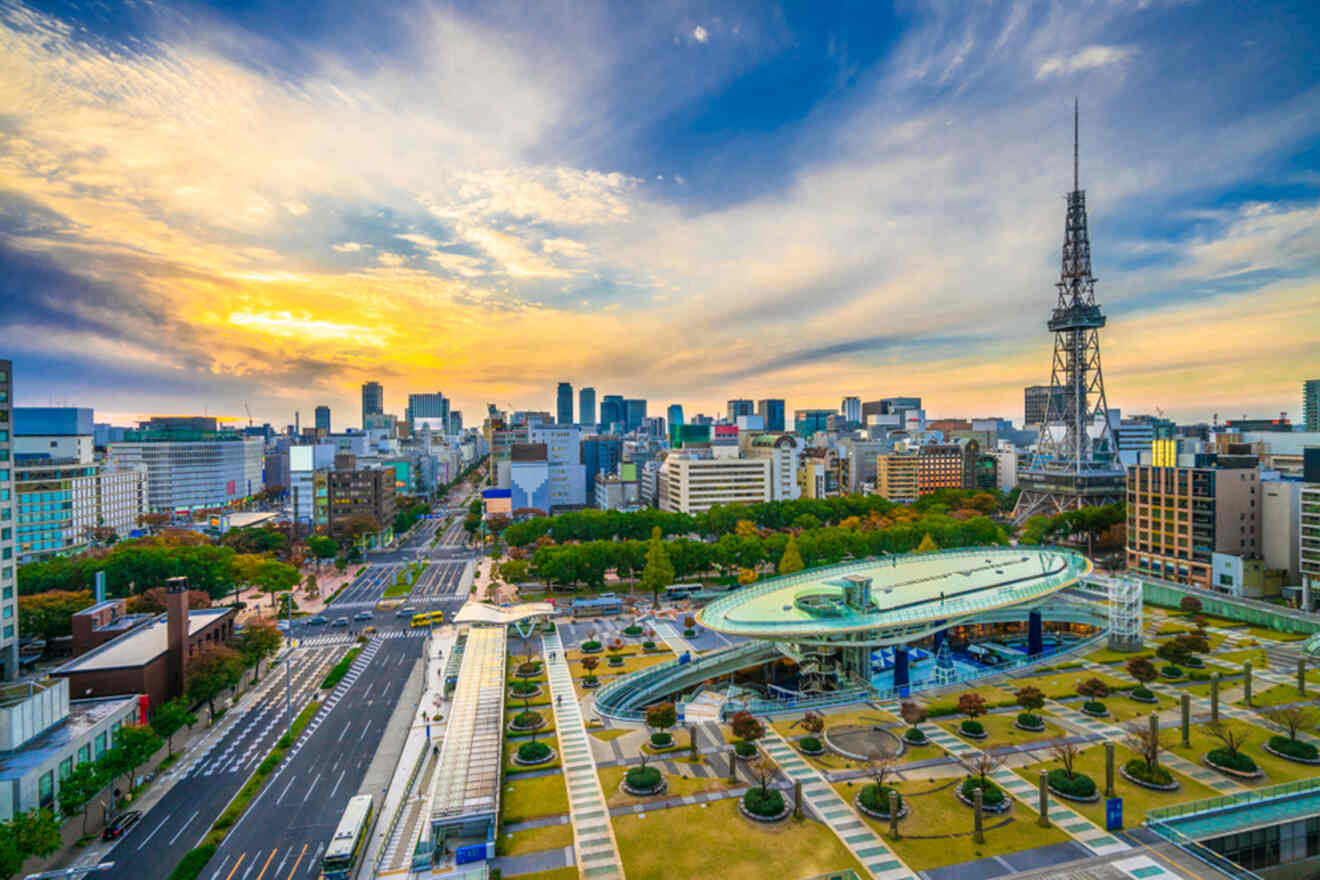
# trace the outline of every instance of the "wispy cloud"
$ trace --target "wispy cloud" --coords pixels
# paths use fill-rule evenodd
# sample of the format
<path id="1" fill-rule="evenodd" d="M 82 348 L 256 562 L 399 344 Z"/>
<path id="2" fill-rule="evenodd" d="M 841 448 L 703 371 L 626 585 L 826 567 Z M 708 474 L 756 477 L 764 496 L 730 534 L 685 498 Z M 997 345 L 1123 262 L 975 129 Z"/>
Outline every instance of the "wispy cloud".
<path id="1" fill-rule="evenodd" d="M 1091 45 L 1072 53 L 1056 55 L 1045 59 L 1037 67 L 1035 76 L 1039 79 L 1059 75 L 1064 75 L 1106 67 L 1123 63 L 1133 55 L 1135 50 L 1131 47 L 1121 46 Z"/>

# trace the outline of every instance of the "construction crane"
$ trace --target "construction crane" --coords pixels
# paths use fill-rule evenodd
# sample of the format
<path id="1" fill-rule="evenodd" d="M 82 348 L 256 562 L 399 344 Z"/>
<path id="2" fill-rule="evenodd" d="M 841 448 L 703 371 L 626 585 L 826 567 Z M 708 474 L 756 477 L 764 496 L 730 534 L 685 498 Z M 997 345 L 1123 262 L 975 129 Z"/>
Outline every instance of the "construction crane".
<path id="1" fill-rule="evenodd" d="M 248 426 L 251 427 L 254 425 L 254 421 L 251 409 L 249 404 L 245 400 L 244 406 L 248 416 L 249 424 Z"/>

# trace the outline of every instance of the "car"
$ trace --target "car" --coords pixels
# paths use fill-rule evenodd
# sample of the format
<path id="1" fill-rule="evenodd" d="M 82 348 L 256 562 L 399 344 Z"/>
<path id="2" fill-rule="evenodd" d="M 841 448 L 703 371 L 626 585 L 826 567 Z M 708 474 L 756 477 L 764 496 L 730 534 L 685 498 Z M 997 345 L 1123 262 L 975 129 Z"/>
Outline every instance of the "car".
<path id="1" fill-rule="evenodd" d="M 328 620 L 324 616 L 316 615 L 307 620 L 308 625 L 314 625 L 318 626 L 327 624 Z"/>
<path id="2" fill-rule="evenodd" d="M 290 622 L 285 619 L 277 620 L 277 628 L 282 631 L 287 632 L 290 630 Z"/>
<path id="3" fill-rule="evenodd" d="M 363 610 L 355 614 L 353 618 L 356 621 L 373 620 L 374 616 L 373 612 L 367 610 Z"/>
<path id="4" fill-rule="evenodd" d="M 418 609 L 414 606 L 406 606 L 396 611 L 396 617 L 404 618 L 407 617 L 411 617 L 418 613 Z"/>
<path id="5" fill-rule="evenodd" d="M 121 814 L 111 821 L 102 832 L 102 840 L 108 840 L 116 839 L 121 836 L 141 819 L 141 811 L 131 810 Z"/>
<path id="6" fill-rule="evenodd" d="M 346 627 L 349 625 L 349 621 L 348 617 L 338 617 L 332 622 L 332 626 L 337 627 Z"/>

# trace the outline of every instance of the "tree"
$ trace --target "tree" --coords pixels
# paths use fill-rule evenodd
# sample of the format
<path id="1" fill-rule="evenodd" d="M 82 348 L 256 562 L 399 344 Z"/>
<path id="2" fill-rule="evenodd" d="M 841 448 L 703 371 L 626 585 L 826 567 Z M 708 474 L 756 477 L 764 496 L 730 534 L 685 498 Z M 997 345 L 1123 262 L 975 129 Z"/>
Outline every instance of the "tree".
<path id="1" fill-rule="evenodd" d="M 582 666 L 590 675 L 599 666 L 599 657 L 588 655 L 583 657 L 579 660 Z"/>
<path id="2" fill-rule="evenodd" d="M 1034 686 L 1026 686 L 1016 691 L 1015 697 L 1018 704 L 1028 713 L 1033 713 L 1039 711 L 1044 705 L 1045 701 L 1045 697 L 1042 691 L 1038 688 Z"/>
<path id="3" fill-rule="evenodd" d="M 196 723 L 197 719 L 195 714 L 191 712 L 187 703 L 183 698 L 175 698 L 156 707 L 150 722 L 154 731 L 165 740 L 169 755 L 172 755 L 172 736 L 185 726 L 190 726 Z"/>
<path id="4" fill-rule="evenodd" d="M 1239 757 L 1240 749 L 1247 743 L 1249 736 L 1248 729 L 1234 727 L 1220 721 L 1207 724 L 1204 728 L 1208 734 L 1222 743 L 1225 749 L 1235 758 Z"/>
<path id="5" fill-rule="evenodd" d="M 926 532 L 921 542 L 914 552 L 921 553 L 934 552 L 940 549 L 939 545 L 933 540 L 929 532 Z"/>
<path id="6" fill-rule="evenodd" d="M 254 682 L 259 679 L 261 660 L 274 654 L 283 643 L 283 637 L 277 627 L 271 622 L 260 621 L 247 624 L 235 640 L 235 646 L 243 660 L 244 665 L 254 667 Z"/>
<path id="7" fill-rule="evenodd" d="M 207 702 L 211 721 L 215 716 L 214 698 L 239 682 L 243 668 L 242 659 L 235 649 L 222 645 L 216 645 L 202 650 L 188 666 L 187 694 L 192 703 Z"/>
<path id="8" fill-rule="evenodd" d="M 69 775 L 61 780 L 58 796 L 59 805 L 62 816 L 67 819 L 82 814 L 82 835 L 86 836 L 87 805 L 105 785 L 107 781 L 95 762 L 85 761 L 73 768 Z"/>
<path id="9" fill-rule="evenodd" d="M 676 724 L 678 720 L 678 716 L 675 706 L 672 702 L 665 702 L 649 707 L 645 716 L 647 725 L 656 729 L 663 733 Z"/>
<path id="10" fill-rule="evenodd" d="M 301 575 L 298 569 L 294 566 L 268 559 L 257 572 L 256 583 L 265 592 L 270 593 L 274 609 L 276 594 L 293 590 L 301 580 Z"/>
<path id="11" fill-rule="evenodd" d="M 1126 665 L 1127 672 L 1143 687 L 1158 678 L 1158 671 L 1148 659 L 1139 657 L 1130 659 Z"/>
<path id="12" fill-rule="evenodd" d="M 798 544 L 796 535 L 790 534 L 777 568 L 778 573 L 782 575 L 800 571 L 805 567 Z"/>
<path id="13" fill-rule="evenodd" d="M 74 591 L 53 590 L 32 595 L 22 595 L 18 597 L 19 616 L 19 631 L 21 636 L 48 639 L 71 635 L 71 615 L 93 604 L 91 591 Z"/>
<path id="14" fill-rule="evenodd" d="M 983 697 L 975 692 L 965 692 L 959 696 L 957 707 L 959 713 L 966 716 L 973 721 L 978 717 L 985 714 L 988 710 Z"/>
<path id="15" fill-rule="evenodd" d="M 306 542 L 309 550 L 318 561 L 335 558 L 339 548 L 336 542 L 331 537 L 315 535 L 308 538 Z"/>
<path id="16" fill-rule="evenodd" d="M 1263 713 L 1268 720 L 1285 729 L 1289 740 L 1296 740 L 1298 730 L 1313 728 L 1316 723 L 1315 713 L 1310 706 L 1285 706 L 1267 710 Z"/>
<path id="17" fill-rule="evenodd" d="M 818 736 L 824 731 L 826 724 L 824 716 L 819 713 L 808 711 L 805 714 L 801 724 L 804 730 L 813 736 Z"/>
<path id="18" fill-rule="evenodd" d="M 652 593 L 654 605 L 658 607 L 660 591 L 674 582 L 674 571 L 662 542 L 660 529 L 657 525 L 653 529 L 641 579 L 643 587 Z"/>
<path id="19" fill-rule="evenodd" d="M 136 774 L 137 768 L 148 762 L 164 743 L 162 738 L 150 725 L 128 725 L 120 728 L 115 737 L 117 749 L 122 751 L 122 765 L 126 768 L 129 779 L 129 793 L 136 792 Z"/>
<path id="20" fill-rule="evenodd" d="M 778 764 L 767 755 L 758 758 L 750 764 L 750 768 L 754 773 L 760 783 L 760 790 L 763 795 L 768 794 L 768 784 L 778 770 Z"/>
<path id="21" fill-rule="evenodd" d="M 734 736 L 746 742 L 753 743 L 764 735 L 764 725 L 746 710 L 740 710 L 731 717 L 731 729 Z"/>
<path id="22" fill-rule="evenodd" d="M 29 811 L 16 814 L 11 820 L 0 823 L 0 878 L 9 878 L 21 871 L 23 864 L 32 856 L 45 857 L 58 849 L 61 844 L 60 825 L 53 812 L 47 809 L 34 809 Z"/>
<path id="23" fill-rule="evenodd" d="M 988 775 L 993 772 L 1003 763 L 1003 759 L 993 755 L 988 751 L 976 751 L 968 754 L 969 756 L 956 759 L 969 774 L 979 777 L 982 787 L 986 784 Z"/>
<path id="24" fill-rule="evenodd" d="M 1070 780 L 1074 774 L 1074 764 L 1081 751 L 1077 744 L 1068 740 L 1063 740 L 1052 745 L 1049 750 L 1052 757 L 1062 765 L 1065 774 Z"/>
<path id="25" fill-rule="evenodd" d="M 927 720 L 928 714 L 927 709 L 919 704 L 911 701 L 904 701 L 900 707 L 900 714 L 903 720 L 911 727 L 915 728 L 919 725 Z"/>
<path id="26" fill-rule="evenodd" d="M 1078 694 L 1093 700 L 1099 700 L 1108 696 L 1110 692 L 1109 688 L 1104 682 L 1097 678 L 1091 678 L 1080 683 L 1077 688 Z"/>
<path id="27" fill-rule="evenodd" d="M 864 763 L 864 768 L 873 780 L 878 792 L 884 791 L 885 781 L 891 773 L 895 773 L 899 762 L 897 756 L 888 754 L 877 749 L 868 753 L 867 759 Z"/>
<path id="28" fill-rule="evenodd" d="M 738 582 L 741 586 L 745 586 L 755 582 L 758 578 L 758 574 L 754 569 L 748 568 L 743 568 L 739 570 L 738 578 Z"/>
<path id="29" fill-rule="evenodd" d="M 1189 615 L 1200 614 L 1203 607 L 1202 601 L 1197 597 L 1190 595 L 1186 595 L 1181 598 L 1179 605 L 1180 610 Z"/>
<path id="30" fill-rule="evenodd" d="M 131 613 L 159 614 L 166 610 L 166 591 L 164 587 L 153 587 L 136 596 L 130 597 L 127 603 L 127 610 Z M 206 591 L 189 589 L 187 593 L 187 608 L 192 609 L 202 609 L 211 607 L 213 601 Z"/>
<path id="31" fill-rule="evenodd" d="M 1179 666 L 1185 665 L 1192 655 L 1185 643 L 1176 638 L 1165 642 L 1157 648 L 1156 655 L 1167 662 Z"/>
<path id="32" fill-rule="evenodd" d="M 1125 738 L 1125 744 L 1144 761 L 1149 774 L 1154 774 L 1158 765 L 1158 758 L 1163 749 L 1157 731 L 1151 731 L 1148 726 L 1142 725 L 1129 732 Z"/>

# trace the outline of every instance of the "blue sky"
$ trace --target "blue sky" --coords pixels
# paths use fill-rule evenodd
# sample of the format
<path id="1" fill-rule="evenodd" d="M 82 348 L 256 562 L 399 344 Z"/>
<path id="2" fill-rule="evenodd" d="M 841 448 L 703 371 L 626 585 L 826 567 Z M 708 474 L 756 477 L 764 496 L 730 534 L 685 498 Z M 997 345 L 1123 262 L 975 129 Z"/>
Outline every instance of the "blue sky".
<path id="1" fill-rule="evenodd" d="M 921 394 L 932 414 L 1021 416 L 1021 387 L 1048 379 L 1047 333 L 1071 164 L 1071 102 L 1082 102 L 1081 184 L 1088 192 L 1098 297 L 1111 319 L 1102 341 L 1110 405 L 1189 418 L 1298 411 L 1301 380 L 1320 375 L 1320 228 L 1320 15 L 1313 4 L 831 4 L 393 4 L 0 4 L 0 259 L 7 263 L 0 320 L 23 402 L 73 401 L 122 419 L 153 412 L 242 413 L 243 401 L 276 425 L 325 402 L 352 425 L 361 381 L 381 379 L 389 408 L 402 411 L 406 392 L 441 389 L 474 417 L 487 403 L 550 409 L 558 380 L 713 413 L 730 397 L 786 396 L 790 409 L 836 405 L 842 395 Z"/>

